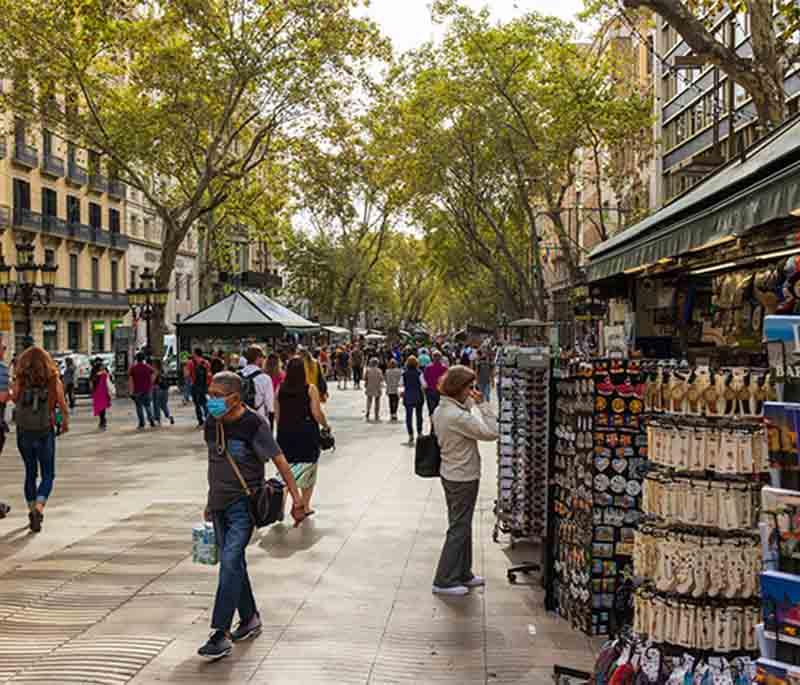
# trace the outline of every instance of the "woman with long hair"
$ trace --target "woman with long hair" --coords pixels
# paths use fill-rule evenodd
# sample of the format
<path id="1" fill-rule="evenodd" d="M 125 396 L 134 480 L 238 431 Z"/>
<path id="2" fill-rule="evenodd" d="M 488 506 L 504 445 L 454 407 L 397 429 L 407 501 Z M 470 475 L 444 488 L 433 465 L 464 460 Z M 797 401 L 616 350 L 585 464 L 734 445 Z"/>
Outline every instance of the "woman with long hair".
<path id="1" fill-rule="evenodd" d="M 273 397 L 277 398 L 280 387 L 286 375 L 282 369 L 282 363 L 279 355 L 272 351 L 267 357 L 264 369 L 265 373 L 269 376 L 272 381 L 273 387 Z M 268 416 L 271 428 L 274 428 L 275 411 L 271 411 Z"/>
<path id="2" fill-rule="evenodd" d="M 302 494 L 302 501 L 306 516 L 313 514 L 310 504 L 317 477 L 317 464 L 320 453 L 320 427 L 327 428 L 328 423 L 321 406 L 319 392 L 316 386 L 307 382 L 304 360 L 300 357 L 294 357 L 288 363 L 285 378 L 281 384 L 275 402 L 275 421 L 277 425 L 277 441 L 292 469 L 293 476 Z"/>
<path id="3" fill-rule="evenodd" d="M 401 392 L 405 409 L 406 425 L 409 438 L 408 445 L 413 446 L 415 442 L 414 431 L 414 415 L 416 412 L 416 420 L 417 436 L 422 435 L 423 427 L 423 417 L 422 410 L 424 405 L 425 397 L 422 382 L 423 375 L 416 357 L 411 354 L 406 361 L 406 367 L 402 375 L 403 388 Z"/>
<path id="4" fill-rule="evenodd" d="M 99 430 L 106 430 L 107 426 L 107 418 L 106 413 L 111 405 L 111 395 L 109 391 L 109 375 L 101 359 L 98 358 L 93 361 L 89 382 L 93 405 L 93 415 L 99 418 Z"/>
<path id="5" fill-rule="evenodd" d="M 49 354 L 39 346 L 31 346 L 22 353 L 17 360 L 13 396 L 16 405 L 17 443 L 25 468 L 25 478 L 24 491 L 29 510 L 29 523 L 31 532 L 40 532 L 44 517 L 43 512 L 52 491 L 55 477 L 55 420 L 56 406 L 60 409 L 62 417 L 61 433 L 69 431 L 69 412 L 57 366 Z M 41 478 L 37 486 L 37 479 L 41 473 Z"/>

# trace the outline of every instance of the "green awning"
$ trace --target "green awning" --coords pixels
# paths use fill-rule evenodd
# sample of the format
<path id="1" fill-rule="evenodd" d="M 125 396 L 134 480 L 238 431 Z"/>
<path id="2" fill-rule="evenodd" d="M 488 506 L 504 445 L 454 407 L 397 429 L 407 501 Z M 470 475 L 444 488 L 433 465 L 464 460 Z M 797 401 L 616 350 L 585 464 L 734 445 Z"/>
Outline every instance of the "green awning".
<path id="1" fill-rule="evenodd" d="M 800 206 L 800 120 L 796 119 L 789 122 L 758 143 L 744 160 L 738 156 L 674 202 L 594 248 L 588 257 L 587 276 L 590 282 L 601 280 L 633 269 L 651 264 L 663 258 L 674 257 L 709 246 L 728 237 L 734 238 L 776 219 L 784 218 Z"/>

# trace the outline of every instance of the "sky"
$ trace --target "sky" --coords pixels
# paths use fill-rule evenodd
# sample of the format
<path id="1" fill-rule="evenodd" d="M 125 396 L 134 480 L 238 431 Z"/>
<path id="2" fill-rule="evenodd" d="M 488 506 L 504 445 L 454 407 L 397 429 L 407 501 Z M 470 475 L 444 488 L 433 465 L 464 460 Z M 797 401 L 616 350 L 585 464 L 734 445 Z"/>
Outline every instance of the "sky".
<path id="1" fill-rule="evenodd" d="M 435 39 L 441 35 L 442 27 L 436 25 L 431 21 L 429 8 L 430 0 L 370 0 L 370 5 L 364 12 L 379 24 L 385 34 L 390 37 L 396 50 L 400 52 L 415 48 L 430 39 Z M 531 10 L 546 14 L 554 15 L 566 20 L 572 20 L 583 7 L 583 0 L 461 0 L 476 10 L 488 5 L 495 21 L 505 21 Z"/>

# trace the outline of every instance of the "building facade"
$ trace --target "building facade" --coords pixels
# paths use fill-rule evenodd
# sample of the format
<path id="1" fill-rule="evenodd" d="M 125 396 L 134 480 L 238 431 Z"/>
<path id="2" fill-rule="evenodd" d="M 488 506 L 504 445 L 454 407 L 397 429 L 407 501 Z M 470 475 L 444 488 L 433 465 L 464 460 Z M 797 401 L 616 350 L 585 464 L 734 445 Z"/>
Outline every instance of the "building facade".
<path id="1" fill-rule="evenodd" d="M 0 248 L 7 264 L 14 265 L 17 260 L 17 243 L 33 243 L 36 263 L 58 266 L 52 302 L 48 306 L 34 305 L 31 331 L 35 342 L 54 352 L 68 350 L 87 352 L 110 351 L 114 329 L 123 323 L 128 310 L 126 297 L 128 237 L 125 222 L 126 186 L 108 175 L 108 169 L 97 154 L 64 141 L 45 128 L 13 118 L 13 133 L 0 141 Z M 12 309 L 13 327 L 11 339 L 15 349 L 20 350 L 26 329 L 23 308 L 15 305 Z"/>

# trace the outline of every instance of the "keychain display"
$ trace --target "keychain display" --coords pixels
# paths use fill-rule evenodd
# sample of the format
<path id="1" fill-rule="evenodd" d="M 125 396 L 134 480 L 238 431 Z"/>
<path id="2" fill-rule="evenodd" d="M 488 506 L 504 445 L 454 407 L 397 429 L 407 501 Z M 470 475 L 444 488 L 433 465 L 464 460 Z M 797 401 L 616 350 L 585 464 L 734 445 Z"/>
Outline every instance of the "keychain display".
<path id="1" fill-rule="evenodd" d="M 555 375 L 555 441 L 551 481 L 554 495 L 555 582 L 558 610 L 574 627 L 592 635 L 606 635 L 624 624 L 628 612 L 624 576 L 630 570 L 635 530 L 641 517 L 642 479 L 647 470 L 647 442 L 643 418 L 645 386 L 639 364 L 634 360 L 563 360 Z"/>
<path id="2" fill-rule="evenodd" d="M 508 534 L 513 542 L 519 539 L 542 539 L 546 536 L 548 499 L 548 460 L 550 448 L 550 361 L 548 348 L 531 348 L 505 347 L 500 350 L 497 357 L 499 410 L 498 425 L 500 436 L 498 443 L 498 494 L 495 506 L 494 540 L 498 542 L 500 533 Z"/>

